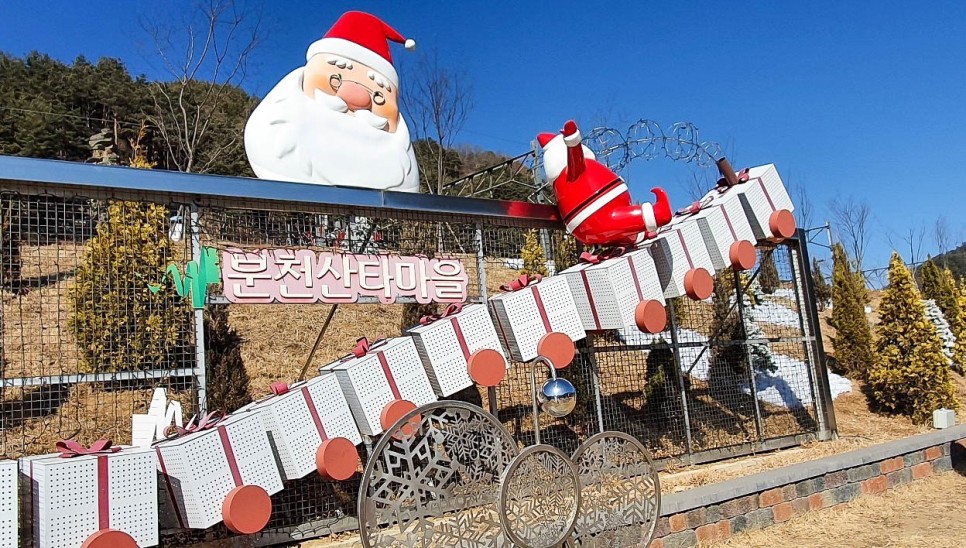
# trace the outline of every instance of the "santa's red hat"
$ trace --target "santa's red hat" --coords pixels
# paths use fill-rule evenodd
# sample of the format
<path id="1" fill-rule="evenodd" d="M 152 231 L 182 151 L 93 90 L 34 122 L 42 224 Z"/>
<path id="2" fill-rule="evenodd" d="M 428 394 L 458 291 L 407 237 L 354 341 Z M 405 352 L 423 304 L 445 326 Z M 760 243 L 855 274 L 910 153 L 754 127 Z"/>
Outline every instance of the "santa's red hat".
<path id="1" fill-rule="evenodd" d="M 366 65 L 389 79 L 392 84 L 398 87 L 398 76 L 393 65 L 388 41 L 404 44 L 405 48 L 411 50 L 415 48 L 415 40 L 405 39 L 400 33 L 378 18 L 370 14 L 352 10 L 343 14 L 322 38 L 309 46 L 306 56 L 307 60 L 319 53 L 327 53 L 348 58 Z"/>

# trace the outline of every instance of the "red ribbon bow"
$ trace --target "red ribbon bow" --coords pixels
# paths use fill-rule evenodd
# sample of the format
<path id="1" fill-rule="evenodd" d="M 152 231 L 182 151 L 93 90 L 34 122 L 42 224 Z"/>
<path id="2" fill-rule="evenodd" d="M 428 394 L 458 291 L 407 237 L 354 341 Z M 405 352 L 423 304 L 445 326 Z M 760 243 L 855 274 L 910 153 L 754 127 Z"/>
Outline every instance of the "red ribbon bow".
<path id="1" fill-rule="evenodd" d="M 733 186 L 726 177 L 723 177 L 717 181 L 717 189 L 719 193 L 725 193 Z M 736 178 L 737 184 L 747 183 L 750 179 L 749 168 L 744 168 L 737 173 Z"/>
<path id="2" fill-rule="evenodd" d="M 710 197 L 706 197 L 701 200 L 694 202 L 687 207 L 678 210 L 675 214 L 677 216 L 693 215 L 699 212 L 703 209 L 707 207 L 714 200 Z"/>
<path id="3" fill-rule="evenodd" d="M 542 275 L 538 273 L 534 274 L 528 275 L 522 275 L 508 283 L 500 286 L 501 291 L 506 292 L 510 292 L 517 291 L 535 283 L 539 283 L 542 279 Z"/>
<path id="4" fill-rule="evenodd" d="M 613 248 L 607 249 L 597 254 L 586 252 L 581 253 L 578 262 L 592 264 L 598 264 L 603 261 L 621 256 L 626 252 L 626 248 L 622 247 L 617 247 Z"/>
<path id="5" fill-rule="evenodd" d="M 463 309 L 463 304 L 455 303 L 448 306 L 443 313 L 439 314 L 423 315 L 418 322 L 422 325 L 428 325 L 440 319 L 458 314 Z"/>
<path id="6" fill-rule="evenodd" d="M 290 388 L 288 384 L 282 381 L 279 381 L 271 383 L 270 388 L 271 393 L 275 396 L 279 396 L 288 393 Z"/>
<path id="7" fill-rule="evenodd" d="M 363 338 L 357 339 L 356 346 L 353 348 L 352 353 L 344 357 L 341 361 L 347 361 L 351 359 L 364 357 L 372 349 L 386 343 L 386 339 L 379 339 L 370 344 L 366 337 L 361 337 Z"/>
<path id="8" fill-rule="evenodd" d="M 198 417 L 194 416 L 185 427 L 170 426 L 165 429 L 164 434 L 166 439 L 174 439 L 189 434 L 213 428 L 223 421 L 227 416 L 223 411 L 218 410 L 206 413 L 196 424 L 195 422 Z"/>
<path id="9" fill-rule="evenodd" d="M 112 446 L 112 440 L 101 439 L 93 443 L 90 447 L 86 447 L 74 440 L 62 440 L 57 442 L 55 446 L 61 458 L 70 458 L 82 455 L 115 453 L 120 451 L 120 447 Z"/>

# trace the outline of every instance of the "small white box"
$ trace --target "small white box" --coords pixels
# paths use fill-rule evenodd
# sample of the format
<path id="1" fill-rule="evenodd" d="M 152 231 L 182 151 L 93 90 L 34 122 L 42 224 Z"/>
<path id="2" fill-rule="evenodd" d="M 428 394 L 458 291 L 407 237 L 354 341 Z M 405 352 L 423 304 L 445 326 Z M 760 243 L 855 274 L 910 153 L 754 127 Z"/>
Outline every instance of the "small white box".
<path id="1" fill-rule="evenodd" d="M 696 223 L 704 241 L 716 271 L 720 271 L 734 266 L 731 256 L 732 246 L 739 242 L 746 241 L 753 246 L 757 240 L 739 199 L 714 201 L 710 200 L 703 200 L 701 210 L 694 214 L 679 217 L 675 219 L 675 224 L 682 224 L 688 222 Z"/>
<path id="2" fill-rule="evenodd" d="M 486 306 L 482 304 L 472 304 L 464 307 L 458 312 L 438 319 L 430 323 L 413 327 L 406 331 L 412 337 L 429 379 L 435 391 L 439 396 L 446 397 L 475 384 L 468 371 L 469 358 L 472 354 L 482 349 L 491 349 L 497 351 L 505 360 L 506 356 Z"/>
<path id="3" fill-rule="evenodd" d="M 504 293 L 491 297 L 492 314 L 497 325 L 500 338 L 514 360 L 521 361 L 533 360 L 538 356 L 537 349 L 538 343 L 543 336 L 551 332 L 558 332 L 568 335 L 574 342 L 583 339 L 586 335 L 575 301 L 566 278 L 560 275 L 547 278 L 517 290 Z"/>
<path id="4" fill-rule="evenodd" d="M 211 427 L 159 442 L 153 447 L 157 454 L 157 467 L 161 474 L 160 480 L 171 512 L 163 511 L 161 516 L 167 519 L 174 518 L 174 522 L 164 523 L 165 527 L 178 528 L 204 529 L 223 521 L 222 506 L 227 496 L 233 489 L 242 485 L 260 486 L 270 495 L 283 490 L 282 480 L 260 415 L 251 411 L 228 416 Z"/>
<path id="5" fill-rule="evenodd" d="M 348 439 L 353 445 L 359 445 L 362 440 L 339 382 L 334 376 L 326 375 L 291 385 L 286 393 L 270 396 L 244 406 L 238 412 L 250 411 L 259 414 L 277 455 L 284 478 L 290 480 L 304 477 L 316 470 L 316 452 L 324 440 L 340 437 Z"/>
<path id="6" fill-rule="evenodd" d="M 624 328 L 635 325 L 635 312 L 638 304 L 647 300 L 656 300 L 663 305 L 665 301 L 658 279 L 650 249 L 645 248 L 607 259 L 595 264 L 585 263 L 579 264 L 565 270 L 561 273 L 567 280 L 585 330 L 589 331 Z"/>
<path id="7" fill-rule="evenodd" d="M 673 298 L 688 294 L 686 279 L 690 271 L 702 269 L 709 275 L 713 275 L 716 270 L 697 223 L 691 222 L 684 222 L 666 226 L 659 230 L 658 235 L 646 245 L 651 251 L 665 298 Z"/>
<path id="8" fill-rule="evenodd" d="M 76 548 L 101 529 L 119 530 L 128 534 L 141 546 L 155 546 L 159 543 L 157 462 L 154 451 L 149 448 L 123 446 L 120 451 L 80 455 L 69 458 L 62 457 L 59 453 L 27 457 L 20 460 L 21 473 L 24 480 L 24 495 L 29 501 L 28 511 L 34 545 L 38 548 Z"/>
<path id="9" fill-rule="evenodd" d="M 781 224 L 786 227 L 794 228 L 794 218 L 791 214 L 794 210 L 793 203 L 773 163 L 747 169 L 747 173 L 738 172 L 739 180 L 745 181 L 734 186 L 723 189 L 713 189 L 705 197 L 712 197 L 715 202 L 729 201 L 737 197 L 742 205 L 757 242 L 761 242 L 784 236 L 775 233 L 775 224 Z M 780 223 L 780 219 L 786 222 Z"/>
<path id="10" fill-rule="evenodd" d="M 17 548 L 19 535 L 19 498 L 18 463 L 14 460 L 0 460 L 0 548 Z"/>
<path id="11" fill-rule="evenodd" d="M 411 337 L 397 337 L 374 343 L 363 356 L 352 355 L 322 368 L 322 375 L 331 372 L 338 380 L 360 432 L 369 436 L 375 436 L 384 432 L 380 418 L 386 405 L 396 400 L 407 400 L 418 407 L 437 400 L 413 341 Z"/>
<path id="12" fill-rule="evenodd" d="M 956 424 L 955 412 L 951 409 L 942 408 L 934 411 L 933 415 L 934 423 L 934 428 L 941 429 L 952 427 Z"/>

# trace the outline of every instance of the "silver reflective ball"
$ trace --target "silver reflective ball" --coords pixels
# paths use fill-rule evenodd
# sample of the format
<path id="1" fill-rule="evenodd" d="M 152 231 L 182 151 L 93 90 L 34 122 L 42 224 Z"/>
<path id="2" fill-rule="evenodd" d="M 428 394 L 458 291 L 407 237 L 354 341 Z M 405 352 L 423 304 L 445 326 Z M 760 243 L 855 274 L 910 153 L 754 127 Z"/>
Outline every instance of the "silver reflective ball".
<path id="1" fill-rule="evenodd" d="M 556 418 L 564 417 L 569 414 L 574 410 L 576 403 L 576 390 L 573 384 L 568 380 L 561 378 L 549 379 L 542 387 L 537 396 L 542 410 L 548 414 Z"/>

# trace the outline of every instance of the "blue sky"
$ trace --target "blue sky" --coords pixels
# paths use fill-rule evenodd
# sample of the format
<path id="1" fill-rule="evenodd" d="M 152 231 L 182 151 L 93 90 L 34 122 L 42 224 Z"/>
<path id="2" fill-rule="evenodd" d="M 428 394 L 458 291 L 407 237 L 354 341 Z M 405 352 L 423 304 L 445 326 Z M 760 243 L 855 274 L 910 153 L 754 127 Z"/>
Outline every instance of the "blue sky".
<path id="1" fill-rule="evenodd" d="M 966 165 L 966 10 L 958 2 L 612 2 L 596 4 L 589 2 L 293 2 L 267 4 L 277 11 L 266 13 L 267 38 L 259 48 L 246 88 L 261 95 L 290 70 L 304 63 L 304 51 L 347 9 L 371 11 L 418 43 L 417 52 L 437 52 L 442 65 L 461 68 L 474 87 L 475 107 L 459 140 L 510 154 L 525 152 L 536 132 L 557 130 L 568 117 L 587 123 L 603 120 L 620 129 L 642 117 L 667 125 L 688 120 L 700 128 L 702 138 L 719 142 L 734 154 L 736 167 L 774 162 L 788 184 L 805 186 L 813 207 L 815 223 L 825 222 L 829 200 L 851 196 L 869 203 L 874 214 L 866 267 L 885 266 L 892 247 L 911 228 L 928 227 L 924 252 L 936 252 L 930 233 L 938 216 L 947 218 L 957 243 L 966 237 L 966 221 L 960 213 L 966 193 L 962 178 Z M 191 6 L 187 1 L 130 2 L 103 0 L 94 8 L 80 1 L 0 4 L 0 50 L 19 55 L 35 49 L 68 61 L 79 55 L 120 57 L 133 72 L 160 77 L 149 40 L 138 25 L 141 17 L 178 17 Z M 681 182 L 690 175 L 688 167 L 665 159 L 636 164 L 627 176 L 636 198 L 647 199 L 646 188 L 661 183 L 671 191 L 675 206 L 690 200 Z M 398 48 L 393 50 L 405 89 L 406 65 L 417 55 Z"/>

